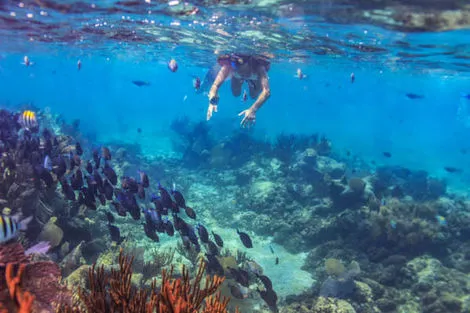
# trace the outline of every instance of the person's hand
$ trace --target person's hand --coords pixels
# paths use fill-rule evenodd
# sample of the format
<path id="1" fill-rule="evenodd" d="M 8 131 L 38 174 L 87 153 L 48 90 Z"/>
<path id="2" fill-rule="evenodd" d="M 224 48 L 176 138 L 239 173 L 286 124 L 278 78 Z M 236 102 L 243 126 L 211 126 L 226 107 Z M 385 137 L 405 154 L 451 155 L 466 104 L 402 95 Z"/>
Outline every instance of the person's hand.
<path id="1" fill-rule="evenodd" d="M 206 118 L 208 122 L 211 118 L 214 112 L 217 112 L 218 98 L 218 97 L 215 93 L 211 92 L 210 91 L 208 96 L 209 100 L 209 103 Z"/>
<path id="2" fill-rule="evenodd" d="M 239 113 L 238 116 L 240 116 L 244 115 L 244 116 L 240 124 L 243 128 L 248 127 L 249 127 L 255 124 L 256 118 L 256 113 L 253 109 L 249 108 Z"/>
<path id="3" fill-rule="evenodd" d="M 217 112 L 217 105 L 209 104 L 207 112 L 207 115 L 206 118 L 208 122 L 211 118 L 213 114 L 213 112 Z"/>

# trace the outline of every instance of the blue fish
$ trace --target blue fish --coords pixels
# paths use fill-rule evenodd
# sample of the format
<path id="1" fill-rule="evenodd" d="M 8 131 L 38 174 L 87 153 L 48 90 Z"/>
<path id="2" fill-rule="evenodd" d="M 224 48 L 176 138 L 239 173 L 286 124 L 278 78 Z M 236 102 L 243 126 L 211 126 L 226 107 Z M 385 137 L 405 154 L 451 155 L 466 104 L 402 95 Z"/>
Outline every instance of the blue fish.
<path id="1" fill-rule="evenodd" d="M 146 81 L 137 80 L 133 80 L 132 83 L 137 86 L 139 87 L 146 86 L 150 86 L 151 84 L 150 82 Z"/>
<path id="2" fill-rule="evenodd" d="M 407 92 L 406 97 L 413 100 L 422 99 L 425 97 L 422 95 L 412 93 L 408 93 Z"/>
<path id="3" fill-rule="evenodd" d="M 162 221 L 162 217 L 161 216 L 156 210 L 152 209 L 148 209 L 147 213 L 148 213 L 152 221 L 152 222 L 156 224 L 161 222 Z"/>

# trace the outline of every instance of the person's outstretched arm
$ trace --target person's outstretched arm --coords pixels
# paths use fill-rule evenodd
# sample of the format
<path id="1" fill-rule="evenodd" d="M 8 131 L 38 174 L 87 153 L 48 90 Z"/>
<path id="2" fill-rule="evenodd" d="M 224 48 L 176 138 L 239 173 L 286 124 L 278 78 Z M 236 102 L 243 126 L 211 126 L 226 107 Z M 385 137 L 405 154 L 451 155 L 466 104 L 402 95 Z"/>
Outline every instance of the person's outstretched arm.
<path id="1" fill-rule="evenodd" d="M 270 89 L 269 80 L 264 66 L 260 66 L 257 72 L 260 78 L 260 79 L 262 90 L 254 104 L 250 107 L 251 110 L 255 112 L 267 101 L 270 96 Z"/>
<path id="2" fill-rule="evenodd" d="M 224 65 L 219 71 L 215 80 L 210 89 L 208 96 L 209 100 L 209 104 L 207 112 L 207 120 L 209 120 L 212 116 L 213 112 L 217 112 L 218 98 L 218 91 L 220 87 L 229 75 L 231 70 L 231 69 L 228 65 Z"/>
<path id="3" fill-rule="evenodd" d="M 241 122 L 241 127 L 249 127 L 256 122 L 256 113 L 259 109 L 267 100 L 270 96 L 270 91 L 269 80 L 266 71 L 265 67 L 260 66 L 257 72 L 260 78 L 261 85 L 262 89 L 258 97 L 251 107 L 239 113 L 239 116 L 244 116 Z"/>

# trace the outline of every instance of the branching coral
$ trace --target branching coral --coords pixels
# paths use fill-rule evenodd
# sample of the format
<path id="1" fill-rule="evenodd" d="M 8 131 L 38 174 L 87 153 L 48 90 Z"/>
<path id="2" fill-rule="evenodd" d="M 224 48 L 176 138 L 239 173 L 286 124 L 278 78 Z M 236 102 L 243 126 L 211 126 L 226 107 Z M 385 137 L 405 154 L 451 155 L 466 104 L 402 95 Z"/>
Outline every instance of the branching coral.
<path id="1" fill-rule="evenodd" d="M 205 308 L 201 311 L 202 304 L 205 298 L 209 297 L 215 293 L 223 282 L 225 278 L 216 276 L 210 278 L 206 276 L 205 287 L 201 289 L 201 283 L 205 270 L 205 263 L 201 261 L 196 276 L 193 283 L 190 282 L 189 271 L 183 266 L 183 271 L 182 278 L 171 281 L 172 269 L 169 273 L 163 270 L 162 285 L 158 305 L 158 313 L 174 312 L 189 313 L 193 312 L 216 313 L 226 312 L 226 308 L 228 304 L 228 299 L 222 298 L 219 295 L 210 299 L 211 306 L 206 304 Z"/>
<path id="2" fill-rule="evenodd" d="M 185 245 L 179 241 L 178 242 L 176 248 L 176 252 L 177 250 L 178 254 L 184 257 L 192 263 L 190 264 L 196 265 L 198 261 L 199 257 L 199 253 L 194 246 L 185 247 Z"/>
<path id="3" fill-rule="evenodd" d="M 51 312 L 56 303 L 68 303 L 70 298 L 70 293 L 60 283 L 60 269 L 54 262 L 46 261 L 32 262 L 29 257 L 25 253 L 23 247 L 16 242 L 11 244 L 4 244 L 0 246 L 0 312 L 16 312 L 20 313 L 37 312 Z M 15 268 L 17 268 L 17 273 L 14 275 Z"/>
<path id="4" fill-rule="evenodd" d="M 34 297 L 31 293 L 22 290 L 20 286 L 22 275 L 24 271 L 26 266 L 24 263 L 20 265 L 16 275 L 13 274 L 14 270 L 14 266 L 11 262 L 6 267 L 6 272 L 5 277 L 7 290 L 8 288 L 9 299 L 3 299 L 0 302 L 0 313 L 6 313 L 10 312 L 27 313 L 32 312 L 32 308 Z"/>
<path id="5" fill-rule="evenodd" d="M 103 266 L 98 268 L 92 266 L 89 272 L 89 291 L 79 290 L 81 305 L 70 306 L 65 304 L 59 308 L 58 313 L 106 313 L 111 312 L 134 313 L 194 313 L 198 312 L 207 313 L 227 313 L 227 306 L 230 299 L 221 297 L 220 293 L 215 294 L 225 278 L 216 276 L 211 277 L 207 276 L 203 287 L 202 281 L 204 277 L 206 266 L 204 262 L 200 263 L 195 279 L 191 282 L 189 271 L 183 266 L 182 278 L 172 279 L 173 268 L 169 271 L 164 270 L 162 274 L 162 280 L 160 289 L 158 289 L 155 280 L 149 290 L 135 288 L 131 283 L 133 258 L 125 256 L 121 250 L 119 258 L 119 269 L 113 269 L 110 273 L 106 273 Z"/>
<path id="6" fill-rule="evenodd" d="M 176 249 L 170 249 L 163 251 L 158 250 L 160 249 L 154 249 L 152 252 L 152 261 L 144 263 L 142 272 L 145 279 L 150 278 L 156 275 L 161 272 L 162 268 L 169 266 L 172 262 L 174 258 L 175 253 Z"/>

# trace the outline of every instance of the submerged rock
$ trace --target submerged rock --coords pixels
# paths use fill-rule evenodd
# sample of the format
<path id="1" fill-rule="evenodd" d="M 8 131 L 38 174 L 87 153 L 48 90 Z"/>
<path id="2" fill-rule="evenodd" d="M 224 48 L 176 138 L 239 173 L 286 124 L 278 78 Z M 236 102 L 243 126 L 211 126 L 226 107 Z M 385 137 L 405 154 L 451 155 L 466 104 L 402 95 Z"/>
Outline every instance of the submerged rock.
<path id="1" fill-rule="evenodd" d="M 75 290 L 77 289 L 75 288 L 80 288 L 84 290 L 86 290 L 87 283 L 90 266 L 88 265 L 82 265 L 71 273 L 65 278 L 65 282 L 70 289 Z"/>
<path id="2" fill-rule="evenodd" d="M 63 230 L 54 223 L 57 221 L 57 218 L 53 217 L 48 221 L 50 222 L 46 223 L 43 229 L 39 235 L 38 238 L 39 241 L 45 241 L 50 243 L 51 249 L 55 248 L 55 247 L 59 246 L 62 241 L 64 234 Z"/>
<path id="3" fill-rule="evenodd" d="M 345 173 L 346 169 L 345 163 L 341 163 L 331 158 L 323 156 L 318 156 L 317 161 L 317 167 L 318 171 L 324 174 L 328 174 L 331 179 L 341 179 Z"/>
<path id="4" fill-rule="evenodd" d="M 69 253 L 68 253 L 62 261 L 60 265 L 62 270 L 62 275 L 65 277 L 81 266 L 86 264 L 86 262 L 83 256 L 82 250 L 84 245 L 83 241 L 78 245 Z"/>
<path id="5" fill-rule="evenodd" d="M 319 297 L 313 308 L 312 312 L 315 313 L 356 313 L 356 312 L 352 305 L 346 301 L 345 300 L 329 298 L 321 297 Z"/>
<path id="6" fill-rule="evenodd" d="M 340 261 L 335 259 L 327 259 L 325 263 L 328 274 L 333 275 L 328 277 L 323 283 L 320 289 L 320 296 L 325 297 L 331 297 L 335 298 L 344 299 L 350 297 L 355 293 L 356 289 L 356 284 L 354 280 L 360 273 L 359 263 L 355 262 L 351 262 L 350 268 L 346 270 Z"/>

